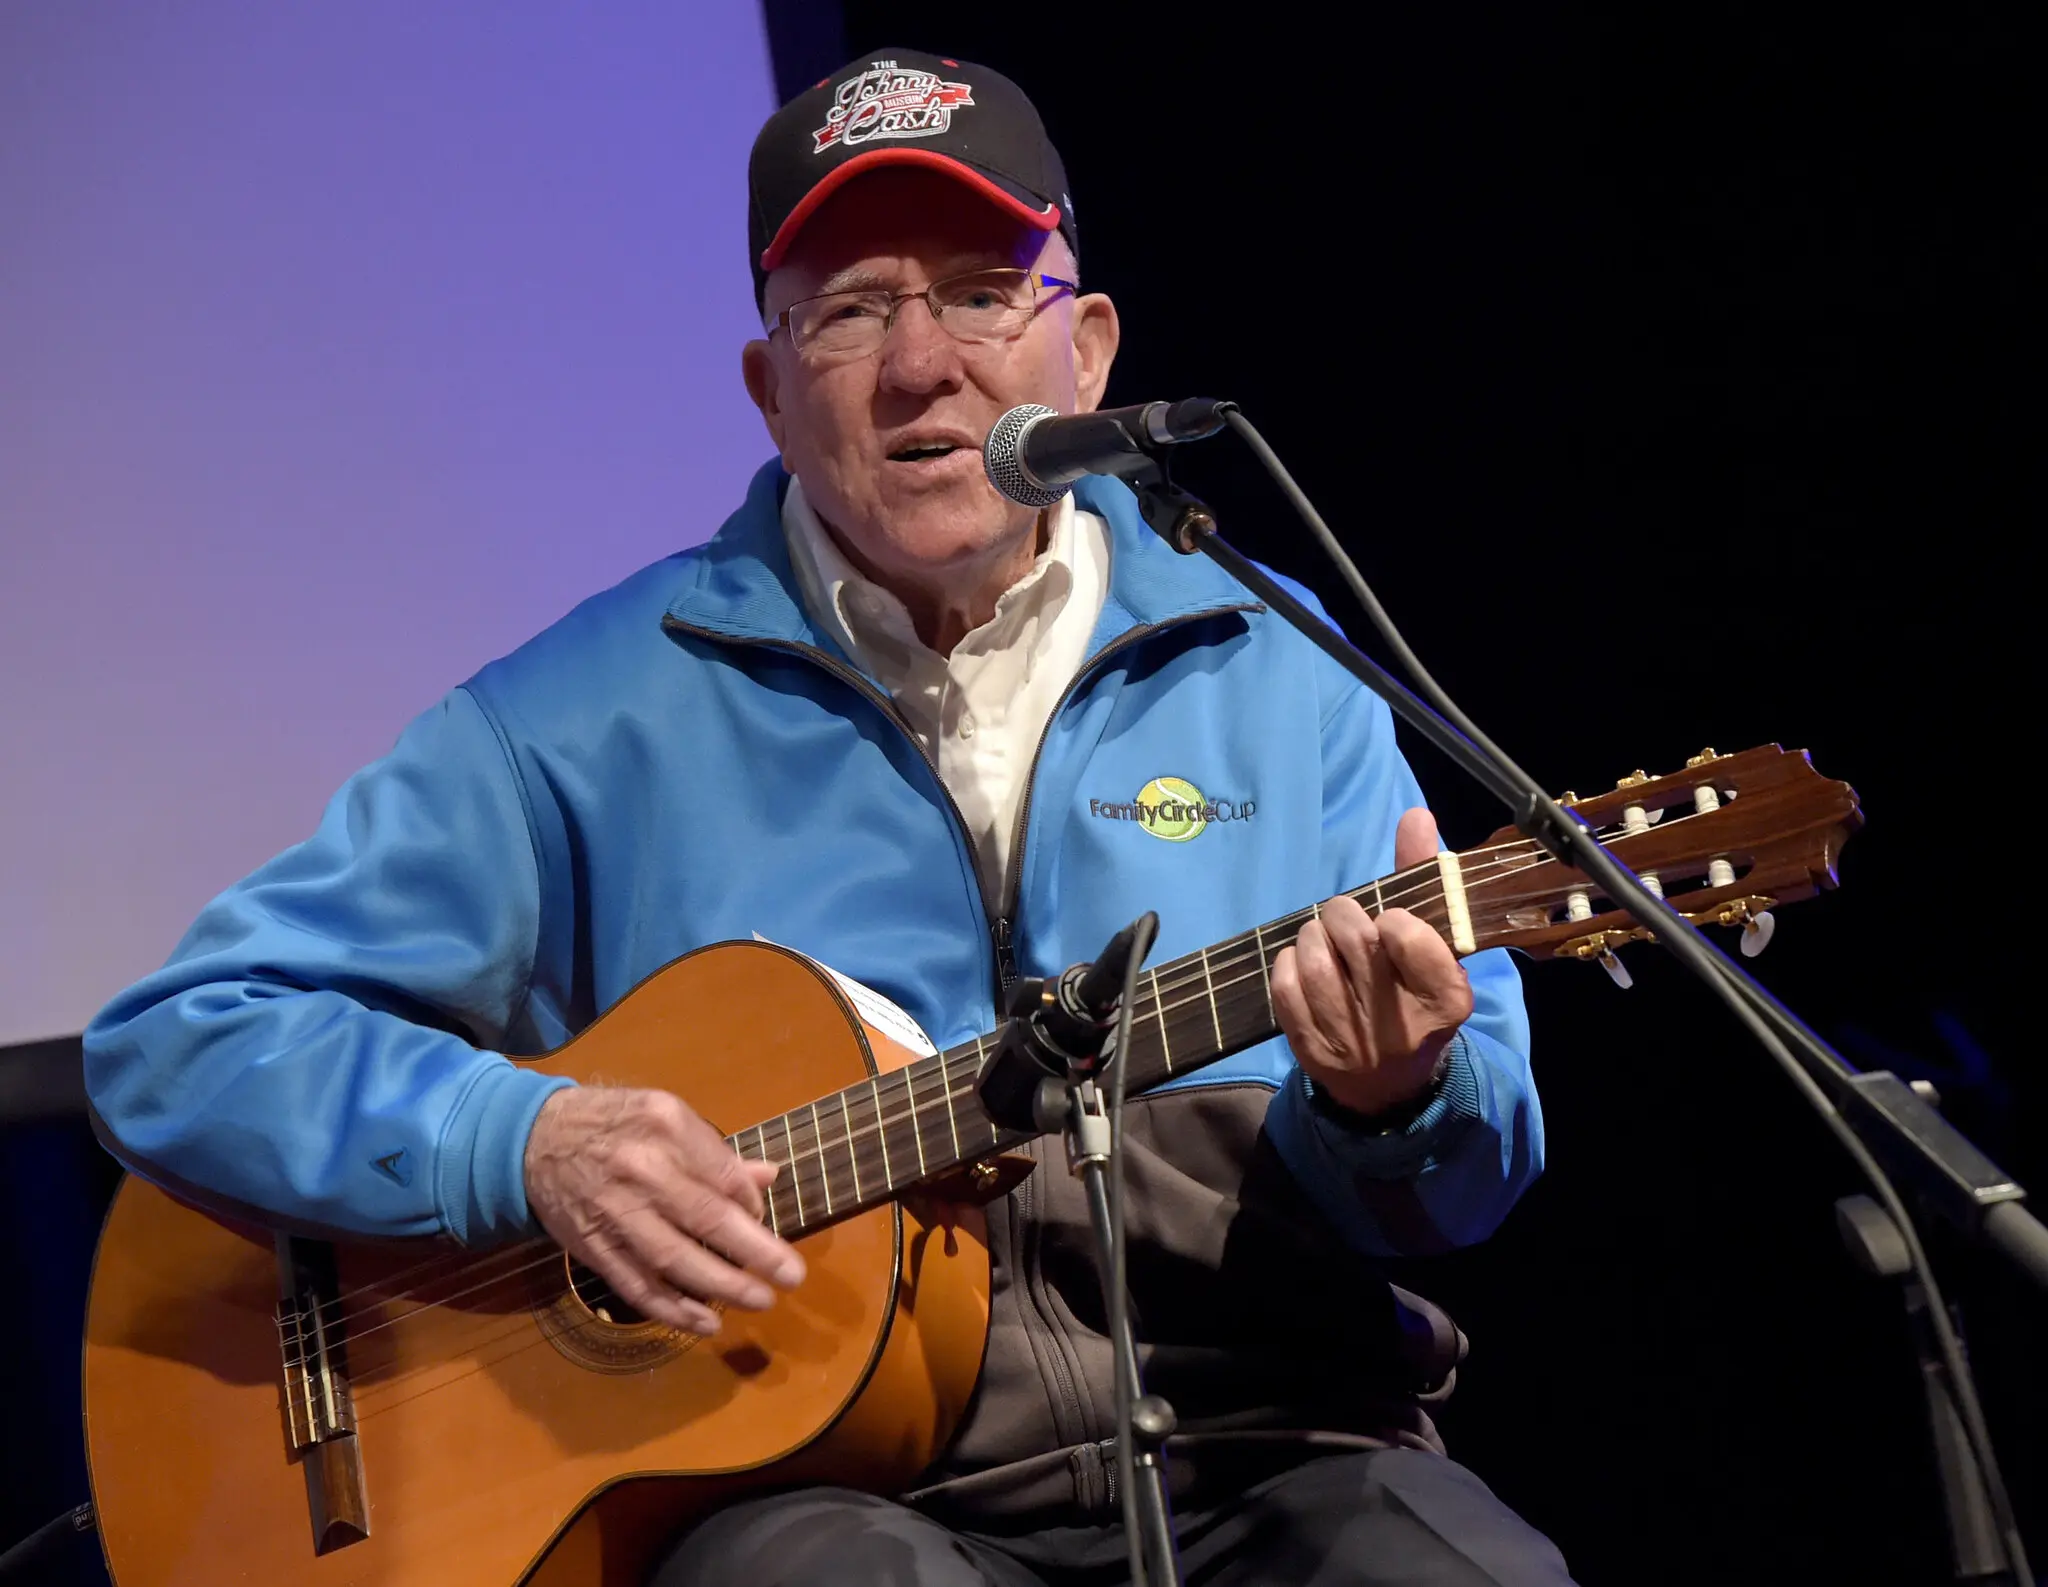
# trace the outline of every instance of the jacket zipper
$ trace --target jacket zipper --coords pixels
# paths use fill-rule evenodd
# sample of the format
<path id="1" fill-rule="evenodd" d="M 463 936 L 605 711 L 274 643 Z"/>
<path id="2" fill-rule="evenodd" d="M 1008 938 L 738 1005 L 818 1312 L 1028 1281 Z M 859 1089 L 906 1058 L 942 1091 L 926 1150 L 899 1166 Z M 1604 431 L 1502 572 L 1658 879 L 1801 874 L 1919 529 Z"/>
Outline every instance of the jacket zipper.
<path id="1" fill-rule="evenodd" d="M 1025 838 L 1038 766 L 1055 723 L 1081 685 L 1105 660 L 1168 629 L 1236 612 L 1263 610 L 1256 602 L 1215 607 L 1127 630 L 1084 661 L 1054 704 L 1034 748 L 1013 829 L 1009 871 L 1000 911 L 989 923 L 994 973 L 994 1006 L 998 1019 L 1005 1017 L 1005 996 L 1018 977 L 1014 946 L 1014 920 L 1021 891 Z M 736 638 L 664 616 L 663 629 L 688 633 L 716 642 L 777 650 L 806 658 L 855 689 L 905 734 L 928 768 L 964 840 L 971 870 L 976 870 L 976 900 L 986 920 L 987 907 L 974 861 L 973 836 L 937 765 L 888 697 L 867 679 L 818 648 L 793 641 Z M 1010 1199 L 1011 1250 L 1018 1266 L 1017 1287 L 1052 1347 L 1054 1390 L 1076 1426 L 1085 1428 L 1085 1415 L 1075 1380 L 1079 1369 L 1060 1325 L 1036 1294 L 1040 1278 L 1035 1241 L 1027 1258 L 1018 1193 Z"/>
<path id="2" fill-rule="evenodd" d="M 977 878 L 976 904 L 989 928 L 994 976 L 994 1007 L 998 1019 L 1005 1016 L 1005 994 L 1018 978 L 1014 944 L 1014 922 L 1021 886 L 1023 850 L 1037 768 L 1054 724 L 1079 687 L 1102 662 L 1137 643 L 1177 626 L 1235 612 L 1263 610 L 1259 603 L 1238 603 L 1187 614 L 1126 631 L 1083 662 L 1053 706 L 1034 749 L 1013 829 L 1010 870 L 999 914 L 990 920 Z M 852 687 L 904 734 L 929 771 L 965 844 L 970 870 L 975 870 L 972 833 L 936 764 L 889 697 L 864 676 L 817 647 L 794 641 L 742 638 L 664 616 L 664 631 L 685 633 L 717 643 L 774 650 L 802 657 Z"/>
<path id="3" fill-rule="evenodd" d="M 1010 918 L 1006 914 L 997 918 L 990 926 L 996 961 L 999 1011 L 1005 994 L 1017 979 L 1017 969 L 1012 938 Z"/>
<path id="4" fill-rule="evenodd" d="M 1013 828 L 1009 870 L 1001 910 L 993 925 L 998 972 L 998 1015 L 1002 1013 L 1003 996 L 1016 979 L 1014 924 L 1022 883 L 1026 834 L 1038 766 L 1054 725 L 1075 693 L 1105 660 L 1167 629 L 1232 612 L 1261 609 L 1256 603 L 1240 603 L 1190 614 L 1126 631 L 1083 662 L 1050 711 L 1029 763 L 1025 785 Z M 1028 1304 L 1051 1348 L 1053 1388 L 1075 1427 L 1087 1432 L 1087 1421 L 1076 1381 L 1080 1371 L 1064 1330 L 1037 1292 L 1042 1281 L 1036 1240 L 1027 1245 L 1022 1236 L 1020 1201 L 1033 1190 L 1028 1179 L 1012 1197 L 1012 1249 L 1019 1267 L 1017 1286 L 1023 1303 Z"/>
<path id="5" fill-rule="evenodd" d="M 1036 1317 L 1049 1349 L 1053 1394 L 1056 1398 L 1055 1429 L 1058 1436 L 1059 1409 L 1065 1409 L 1071 1426 L 1085 1436 L 1086 1427 L 1081 1400 L 1075 1381 L 1080 1367 L 1070 1355 L 1067 1342 L 1036 1293 L 1041 1278 L 1038 1257 L 1038 1236 L 1027 1236 L 1023 1222 L 1031 1211 L 1037 1188 L 1031 1175 L 1023 1178 L 1009 1199 L 1010 1247 L 1018 1268 L 1018 1289 Z M 1035 1152 L 1040 1144 L 1033 1142 Z"/>
<path id="6" fill-rule="evenodd" d="M 999 996 L 1016 980 L 1016 967 L 1013 943 L 1014 923 L 1021 891 L 1025 842 L 1038 766 L 1053 727 L 1076 691 L 1104 661 L 1142 641 L 1178 626 L 1236 612 L 1263 610 L 1259 603 L 1237 603 L 1191 613 L 1128 630 L 1084 661 L 1056 701 L 1045 722 L 1028 767 L 1026 780 L 1013 828 L 1008 879 L 1005 884 L 1001 911 L 993 925 L 998 964 Z"/>

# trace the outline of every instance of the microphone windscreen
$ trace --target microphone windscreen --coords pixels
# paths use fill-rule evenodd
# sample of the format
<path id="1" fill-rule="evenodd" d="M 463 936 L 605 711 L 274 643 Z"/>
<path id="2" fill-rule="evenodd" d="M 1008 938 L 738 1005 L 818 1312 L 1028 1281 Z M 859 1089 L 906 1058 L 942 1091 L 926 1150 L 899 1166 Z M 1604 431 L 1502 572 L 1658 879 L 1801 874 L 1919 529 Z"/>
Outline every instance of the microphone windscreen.
<path id="1" fill-rule="evenodd" d="M 1057 416 L 1055 410 L 1037 403 L 1016 406 L 997 419 L 983 447 L 985 472 L 992 486 L 1005 498 L 1024 505 L 1041 508 L 1052 505 L 1071 490 L 1071 483 L 1052 489 L 1041 484 L 1026 471 L 1022 459 L 1025 436 L 1035 424 Z"/>

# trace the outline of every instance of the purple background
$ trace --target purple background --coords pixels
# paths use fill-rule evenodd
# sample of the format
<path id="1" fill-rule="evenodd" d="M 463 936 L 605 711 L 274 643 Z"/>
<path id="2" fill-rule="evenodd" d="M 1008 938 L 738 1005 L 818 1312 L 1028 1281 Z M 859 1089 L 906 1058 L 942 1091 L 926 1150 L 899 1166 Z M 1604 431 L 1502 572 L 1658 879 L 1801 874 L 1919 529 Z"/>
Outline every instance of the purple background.
<path id="1" fill-rule="evenodd" d="M 744 158 L 774 98 L 762 20 L 752 0 L 666 5 L 376 3 L 305 7 L 217 1 L 174 8 L 114 4 L 0 7 L 0 1043 L 78 1029 L 114 990 L 158 964 L 208 897 L 310 828 L 330 791 L 454 682 L 630 569 L 711 533 L 771 446 L 739 383 L 739 345 L 757 329 L 744 250 Z"/>

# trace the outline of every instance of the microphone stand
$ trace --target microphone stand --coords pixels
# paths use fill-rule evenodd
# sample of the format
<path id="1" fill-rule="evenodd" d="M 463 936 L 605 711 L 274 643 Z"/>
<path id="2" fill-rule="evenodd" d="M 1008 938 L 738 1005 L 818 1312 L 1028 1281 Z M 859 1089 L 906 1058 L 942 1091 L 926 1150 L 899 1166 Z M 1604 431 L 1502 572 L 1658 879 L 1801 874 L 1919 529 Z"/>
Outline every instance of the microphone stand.
<path id="1" fill-rule="evenodd" d="M 1851 1195 L 1835 1202 L 1838 1231 L 1853 1262 L 1871 1277 L 1897 1280 L 1919 1366 L 1928 1415 L 1928 1428 L 1948 1533 L 1952 1580 L 1975 1587 L 2014 1587 L 2015 1575 L 2008 1570 L 1990 1494 L 1958 1408 L 1956 1392 L 1928 1317 L 1929 1296 L 1913 1270 L 1906 1246 L 1893 1219 L 1868 1196 Z M 1963 1332 L 1959 1314 L 1951 1320 L 1959 1340 Z"/>
<path id="2" fill-rule="evenodd" d="M 1210 508 L 1171 481 L 1158 451 L 1142 466 L 1117 469 L 1134 490 L 1147 524 L 1178 552 L 1207 555 L 1376 695 L 1454 764 L 1506 804 L 1518 829 L 1587 878 L 1727 1002 L 1820 1115 L 1878 1192 L 1926 1292 L 1920 1315 L 1934 1338 L 1974 1458 L 1967 1478 L 1988 1489 L 2014 1583 L 2031 1582 L 1960 1343 L 1907 1213 L 1885 1171 L 1906 1179 L 1919 1199 L 1978 1242 L 1996 1249 L 2044 1290 L 2048 1290 L 2048 1231 L 2020 1202 L 2025 1192 L 1910 1086 L 1888 1071 L 1858 1072 L 1671 908 L 1456 709 L 1412 655 L 1314 507 L 1254 428 L 1230 405 L 1224 419 L 1247 442 L 1347 578 L 1353 592 L 1411 671 L 1441 703 L 1443 714 L 1386 672 L 1221 536 Z"/>
<path id="3" fill-rule="evenodd" d="M 1516 827 L 1566 865 L 1579 869 L 1689 967 L 1719 980 L 1738 979 L 1770 1013 L 1773 1023 L 1796 1032 L 1805 1069 L 1892 1171 L 1914 1180 L 1914 1189 L 1966 1233 L 1999 1251 L 2044 1290 L 2048 1290 L 2048 1231 L 2020 1203 L 2024 1190 L 1942 1117 L 1924 1097 L 1888 1071 L 1858 1072 L 1717 951 L 1691 923 L 1650 892 L 1587 828 L 1502 757 L 1493 756 L 1340 635 L 1258 565 L 1221 538 L 1211 509 L 1172 482 L 1158 465 L 1132 482 L 1147 523 L 1178 551 L 1207 555 L 1378 696 L 1446 757 L 1508 806 Z"/>
<path id="4" fill-rule="evenodd" d="M 1031 1126 L 1063 1136 L 1069 1172 L 1081 1179 L 1088 1205 L 1113 1354 L 1116 1387 L 1118 1483 L 1133 1587 L 1179 1587 L 1181 1579 L 1162 1449 L 1176 1426 L 1175 1412 L 1163 1397 L 1145 1392 L 1130 1323 L 1125 1273 L 1122 1192 L 1121 1115 L 1137 973 L 1157 932 L 1157 916 L 1149 913 L 1128 929 L 1129 943 L 1113 1032 L 1099 1033 L 1078 1052 L 1049 1040 L 1029 1015 L 1049 983 L 1025 980 L 1012 989 L 1004 1035 L 976 1077 L 976 1089 L 997 1121 L 1021 1128 L 1027 1105 Z M 1110 1077 L 1112 1092 L 1106 1101 L 1097 1079 Z"/>
<path id="5" fill-rule="evenodd" d="M 1137 1535 L 1133 1550 L 1144 1563 L 1133 1575 L 1133 1587 L 1179 1587 L 1178 1555 L 1165 1479 L 1163 1446 L 1176 1427 L 1175 1414 L 1168 1400 L 1144 1391 L 1127 1306 L 1111 1308 L 1111 1332 L 1119 1401 L 1127 1408 L 1129 1476 L 1120 1493 L 1128 1536 L 1135 1511 Z M 1081 1177 L 1088 1202 L 1097 1260 L 1106 1296 L 1123 1282 L 1115 1254 L 1122 1246 L 1121 1220 L 1113 1217 L 1107 1172 L 1116 1142 L 1102 1092 L 1087 1071 L 1074 1067 L 1063 1081 L 1046 1080 L 1035 1112 L 1042 1127 L 1062 1131 L 1070 1173 Z M 1119 1466 L 1124 1464 L 1124 1447 L 1119 1448 Z"/>

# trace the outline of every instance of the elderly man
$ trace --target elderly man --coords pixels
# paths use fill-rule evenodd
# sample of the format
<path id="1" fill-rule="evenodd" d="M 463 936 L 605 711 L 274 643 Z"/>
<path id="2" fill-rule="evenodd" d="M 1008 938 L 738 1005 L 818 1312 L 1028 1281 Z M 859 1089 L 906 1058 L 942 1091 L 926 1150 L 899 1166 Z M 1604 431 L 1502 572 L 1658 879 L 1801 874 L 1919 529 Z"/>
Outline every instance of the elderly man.
<path id="1" fill-rule="evenodd" d="M 89 1032 L 89 1083 L 108 1132 L 137 1172 L 304 1224 L 485 1243 L 543 1229 L 649 1317 L 700 1334 L 804 1281 L 804 1257 L 761 1223 L 772 1165 L 740 1160 L 684 1096 L 550 1080 L 498 1056 L 559 1045 L 660 965 L 702 944 L 762 932 L 881 990 L 945 1047 L 988 1027 L 1007 979 L 1057 971 L 1148 906 L 1162 914 L 1161 955 L 1189 951 L 1431 855 L 1437 840 L 1381 706 L 1207 564 L 1180 559 L 1148 534 L 1123 486 L 1098 480 L 1044 512 L 1009 504 L 985 482 L 978 449 L 996 417 L 1018 403 L 1094 408 L 1119 345 L 1115 306 L 1079 288 L 1074 208 L 1058 158 L 1022 92 L 989 69 L 901 50 L 852 63 L 769 120 L 751 157 L 752 248 L 766 334 L 743 350 L 744 380 L 780 455 L 709 544 L 644 570 L 457 689 L 339 794 L 317 834 L 215 901 L 165 969 L 114 1001 Z M 1182 1412 L 1172 1464 L 1189 1573 L 1203 1582 L 1563 1582 L 1558 1553 L 1443 1453 L 1423 1405 L 1445 1390 L 1464 1341 L 1441 1313 L 1380 1279 L 1369 1259 L 1483 1239 L 1541 1166 L 1540 1126 L 1514 969 L 1495 953 L 1465 963 L 1420 919 L 1334 896 L 1269 971 L 1277 1038 L 1134 1101 L 1127 1122 L 1134 1299 L 1152 1380 Z M 1124 1555 L 1112 1478 L 1110 1360 L 1082 1202 L 1055 1162 L 990 1210 L 994 1316 L 978 1394 L 949 1450 L 914 1492 L 889 1498 L 824 1487 L 740 1501 L 694 1528 L 657 1573 L 661 1586 L 1116 1581 Z M 1233 821 L 1123 819 L 1154 782 Z"/>

